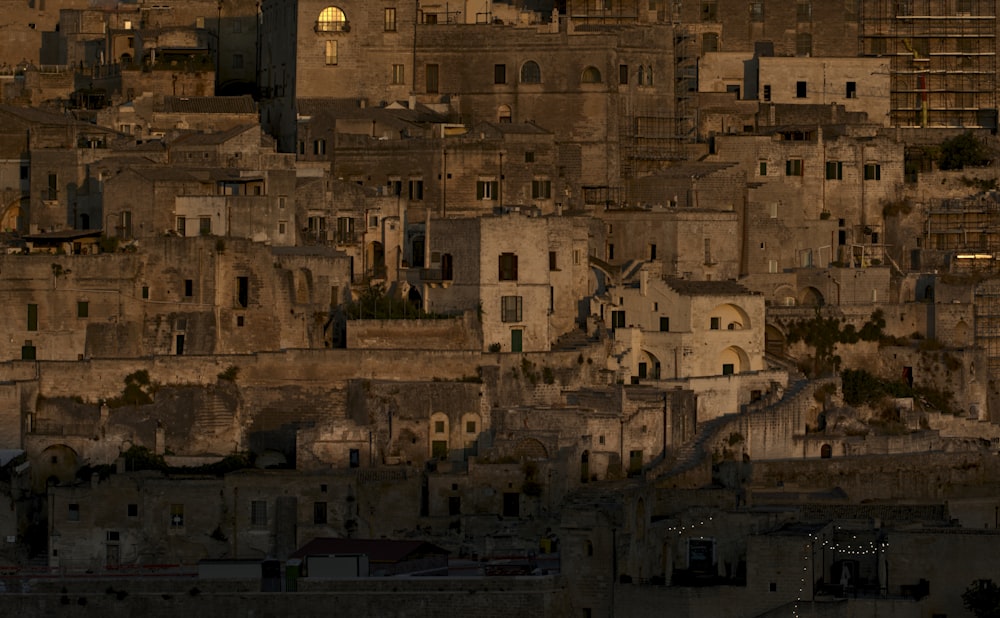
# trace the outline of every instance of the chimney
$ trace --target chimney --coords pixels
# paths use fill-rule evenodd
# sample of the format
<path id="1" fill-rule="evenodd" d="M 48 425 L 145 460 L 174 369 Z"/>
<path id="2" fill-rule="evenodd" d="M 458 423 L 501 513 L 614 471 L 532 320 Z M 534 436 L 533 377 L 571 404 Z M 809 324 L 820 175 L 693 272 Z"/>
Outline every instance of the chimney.
<path id="1" fill-rule="evenodd" d="M 414 110 L 416 106 L 416 99 L 415 95 L 410 95 L 408 101 L 408 107 L 410 110 Z"/>
<path id="2" fill-rule="evenodd" d="M 361 109 L 365 109 L 367 106 L 367 100 L 364 98 L 360 98 L 358 102 Z"/>

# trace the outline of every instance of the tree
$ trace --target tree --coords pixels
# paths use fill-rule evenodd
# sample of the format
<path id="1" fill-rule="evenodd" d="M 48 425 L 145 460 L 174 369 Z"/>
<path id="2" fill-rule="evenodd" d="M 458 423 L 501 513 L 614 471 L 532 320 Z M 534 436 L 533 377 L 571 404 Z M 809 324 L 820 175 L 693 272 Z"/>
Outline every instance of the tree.
<path id="1" fill-rule="evenodd" d="M 1000 618 L 1000 588 L 991 579 L 981 579 L 972 582 L 962 595 L 963 605 L 978 618 Z"/>
<path id="2" fill-rule="evenodd" d="M 940 153 L 938 159 L 938 165 L 941 170 L 959 170 L 967 166 L 972 167 L 981 167 L 989 164 L 991 159 L 991 151 L 971 133 L 968 131 L 943 142 L 940 146 Z"/>

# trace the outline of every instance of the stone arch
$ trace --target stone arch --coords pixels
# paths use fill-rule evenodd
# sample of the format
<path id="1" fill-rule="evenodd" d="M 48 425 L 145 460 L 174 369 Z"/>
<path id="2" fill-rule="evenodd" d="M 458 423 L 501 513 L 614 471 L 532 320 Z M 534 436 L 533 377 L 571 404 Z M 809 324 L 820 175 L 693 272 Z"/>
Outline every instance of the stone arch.
<path id="1" fill-rule="evenodd" d="M 62 443 L 51 445 L 42 450 L 37 459 L 33 463 L 32 468 L 34 483 L 36 487 L 42 486 L 51 479 L 60 484 L 72 482 L 76 477 L 76 473 L 80 466 L 79 454 L 71 447 Z"/>
<path id="2" fill-rule="evenodd" d="M 745 351 L 737 346 L 730 346 L 721 352 L 718 358 L 718 364 L 721 374 L 726 375 L 743 373 L 749 369 L 749 358 Z"/>
<path id="3" fill-rule="evenodd" d="M 534 84 L 541 83 L 541 75 L 540 68 L 537 62 L 530 60 L 522 65 L 520 72 L 520 79 L 521 83 L 530 84 Z"/>
<path id="4" fill-rule="evenodd" d="M 587 66 L 581 74 L 581 83 L 588 84 L 597 84 L 602 82 L 602 76 L 600 71 L 595 66 Z"/>
<path id="5" fill-rule="evenodd" d="M 748 314 L 740 306 L 730 303 L 726 303 L 716 306 L 710 313 L 710 321 L 713 329 L 743 330 L 751 328 L 751 322 Z"/>
<path id="6" fill-rule="evenodd" d="M 429 431 L 429 456 L 434 459 L 447 459 L 448 455 L 450 426 L 450 420 L 446 413 L 440 412 L 435 412 L 430 416 Z"/>
<path id="7" fill-rule="evenodd" d="M 765 324 L 765 349 L 767 353 L 779 356 L 783 356 L 785 352 L 786 338 L 785 334 L 776 326 L 772 324 Z"/>
<path id="8" fill-rule="evenodd" d="M 825 300 L 821 292 L 815 286 L 808 286 L 800 291 L 798 295 L 798 304 L 806 306 L 825 306 Z"/>
<path id="9" fill-rule="evenodd" d="M 647 350 L 642 349 L 638 363 L 637 374 L 640 379 L 660 379 L 661 364 L 658 358 L 652 353 Z"/>
<path id="10" fill-rule="evenodd" d="M 128 53 L 122 53 L 119 59 L 121 65 L 126 66 L 130 66 L 133 60 L 133 56 Z"/>
<path id="11" fill-rule="evenodd" d="M 792 306 L 796 304 L 797 300 L 797 295 L 794 287 L 787 284 L 782 284 L 775 287 L 773 294 L 773 302 L 776 304 L 786 306 Z"/>
<path id="12" fill-rule="evenodd" d="M 543 460 L 548 459 L 548 453 L 546 448 L 543 443 L 536 439 L 532 438 L 527 438 L 520 441 L 515 447 L 514 456 L 519 460 Z"/>
<path id="13" fill-rule="evenodd" d="M 497 109 L 497 119 L 499 123 L 508 123 L 512 122 L 512 110 L 510 106 L 505 104 L 501 104 Z"/>
<path id="14" fill-rule="evenodd" d="M 827 443 L 821 446 L 820 453 L 820 457 L 823 459 L 827 459 L 832 457 L 832 446 Z"/>
<path id="15" fill-rule="evenodd" d="M 968 342 L 969 332 L 969 325 L 963 320 L 959 320 L 957 324 L 955 325 L 954 330 L 953 340 L 960 345 L 964 345 Z"/>

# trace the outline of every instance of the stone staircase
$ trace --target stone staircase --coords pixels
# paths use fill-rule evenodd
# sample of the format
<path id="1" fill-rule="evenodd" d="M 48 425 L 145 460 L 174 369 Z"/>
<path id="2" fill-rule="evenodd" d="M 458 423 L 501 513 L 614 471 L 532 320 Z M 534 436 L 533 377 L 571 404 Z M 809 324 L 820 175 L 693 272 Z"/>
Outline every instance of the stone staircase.
<path id="1" fill-rule="evenodd" d="M 199 402 L 195 414 L 195 427 L 201 432 L 216 434 L 227 431 L 231 429 L 235 411 L 229 410 L 223 398 L 211 393 L 206 393 Z"/>

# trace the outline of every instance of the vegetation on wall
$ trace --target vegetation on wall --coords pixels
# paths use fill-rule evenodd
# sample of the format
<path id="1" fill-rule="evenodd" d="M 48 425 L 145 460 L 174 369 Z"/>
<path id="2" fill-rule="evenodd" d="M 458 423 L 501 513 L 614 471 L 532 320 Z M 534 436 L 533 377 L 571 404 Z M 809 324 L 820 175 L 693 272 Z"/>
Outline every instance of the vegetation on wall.
<path id="1" fill-rule="evenodd" d="M 105 403 L 111 408 L 116 408 L 130 405 L 135 406 L 153 404 L 153 395 L 156 390 L 156 385 L 151 382 L 148 371 L 144 370 L 140 370 L 126 376 L 124 380 L 125 386 L 121 396 L 110 399 Z"/>
<path id="2" fill-rule="evenodd" d="M 887 397 L 900 398 L 911 397 L 922 401 L 929 406 L 942 412 L 953 413 L 953 392 L 946 390 L 940 390 L 928 387 L 913 387 L 902 381 L 885 380 L 874 375 L 863 369 L 846 369 L 841 373 L 843 397 L 846 403 L 853 406 L 864 405 L 877 405 Z"/>
<path id="3" fill-rule="evenodd" d="M 353 300 L 346 305 L 346 317 L 351 320 L 368 319 L 437 319 L 451 317 L 446 315 L 429 313 L 425 312 L 418 304 L 388 293 L 385 283 L 371 284 L 360 293 L 357 299 Z"/>
<path id="4" fill-rule="evenodd" d="M 844 324 L 841 318 L 825 316 L 817 309 L 814 317 L 809 320 L 793 322 L 789 327 L 787 337 L 789 343 L 803 342 L 814 350 L 811 367 L 806 368 L 814 377 L 837 369 L 841 361 L 840 357 L 834 354 L 836 344 L 852 344 L 862 341 L 881 341 L 885 338 L 883 332 L 885 325 L 884 313 L 880 309 L 873 312 L 870 318 L 858 329 L 852 324 Z"/>
<path id="5" fill-rule="evenodd" d="M 968 167 L 980 167 L 988 165 L 992 158 L 992 153 L 988 147 L 974 136 L 972 132 L 968 131 L 941 143 L 937 155 L 937 163 L 940 170 L 959 170 Z"/>
<path id="6" fill-rule="evenodd" d="M 199 474 L 221 476 L 231 472 L 253 467 L 255 458 L 254 453 L 238 452 L 228 455 L 218 462 L 197 466 L 171 466 L 167 464 L 163 456 L 157 454 L 142 446 L 133 446 L 122 454 L 125 461 L 125 471 L 155 470 L 168 474 Z"/>
<path id="7" fill-rule="evenodd" d="M 1000 618 L 1000 587 L 990 579 L 980 579 L 971 583 L 962 595 L 963 606 L 978 618 Z"/>

